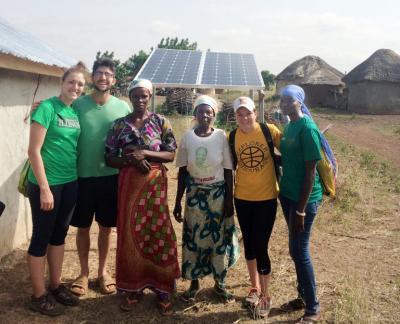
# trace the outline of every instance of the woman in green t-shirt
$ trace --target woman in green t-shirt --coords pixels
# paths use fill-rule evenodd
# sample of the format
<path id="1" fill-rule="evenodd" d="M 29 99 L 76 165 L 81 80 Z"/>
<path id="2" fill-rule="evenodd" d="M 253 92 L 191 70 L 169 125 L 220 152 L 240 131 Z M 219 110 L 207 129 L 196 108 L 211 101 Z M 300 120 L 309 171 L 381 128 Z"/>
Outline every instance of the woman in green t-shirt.
<path id="1" fill-rule="evenodd" d="M 75 207 L 77 196 L 77 145 L 80 129 L 78 118 L 70 103 L 81 95 L 85 84 L 85 69 L 83 63 L 78 63 L 77 65 L 67 70 L 62 78 L 60 95 L 45 100 L 32 112 L 28 153 L 31 169 L 28 175 L 29 185 L 27 190 L 32 212 L 32 224 L 33 230 L 28 252 L 28 265 L 33 289 L 33 293 L 29 306 L 32 310 L 47 315 L 54 316 L 63 314 L 63 307 L 55 302 L 55 300 L 63 304 L 72 306 L 77 305 L 79 300 L 60 282 L 64 251 L 64 243 L 72 213 Z M 48 260 L 50 281 L 49 286 L 49 292 L 47 292 L 44 280 L 46 255 Z"/>
<path id="2" fill-rule="evenodd" d="M 295 264 L 297 277 L 299 297 L 283 305 L 283 309 L 305 309 L 305 313 L 301 320 L 305 322 L 314 322 L 320 318 L 320 307 L 316 292 L 316 282 L 309 249 L 309 243 L 313 222 L 316 216 L 318 206 L 322 198 L 323 191 L 316 168 L 317 163 L 321 158 L 321 152 L 320 133 L 318 128 L 311 118 L 302 113 L 302 109 L 306 109 L 304 104 L 305 94 L 301 87 L 294 85 L 289 85 L 282 90 L 280 105 L 282 113 L 289 116 L 291 122 L 285 127 L 280 144 L 282 159 L 283 175 L 280 182 L 280 192 L 279 197 L 284 215 L 289 229 L 289 252 Z"/>

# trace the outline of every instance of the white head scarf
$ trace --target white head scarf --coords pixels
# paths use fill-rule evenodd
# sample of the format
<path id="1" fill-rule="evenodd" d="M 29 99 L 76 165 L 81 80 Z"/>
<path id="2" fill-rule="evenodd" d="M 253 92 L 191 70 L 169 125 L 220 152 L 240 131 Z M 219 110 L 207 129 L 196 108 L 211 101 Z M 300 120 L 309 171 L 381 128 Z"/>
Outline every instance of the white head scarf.
<path id="1" fill-rule="evenodd" d="M 213 109 L 215 116 L 218 112 L 218 104 L 215 99 L 207 95 L 202 95 L 198 97 L 197 97 L 194 103 L 194 109 L 195 109 L 200 105 L 205 104 L 209 106 Z"/>
<path id="2" fill-rule="evenodd" d="M 153 91 L 153 87 L 152 82 L 146 79 L 135 79 L 129 84 L 128 89 L 128 90 L 129 95 L 131 91 L 135 88 L 146 88 L 152 96 Z"/>

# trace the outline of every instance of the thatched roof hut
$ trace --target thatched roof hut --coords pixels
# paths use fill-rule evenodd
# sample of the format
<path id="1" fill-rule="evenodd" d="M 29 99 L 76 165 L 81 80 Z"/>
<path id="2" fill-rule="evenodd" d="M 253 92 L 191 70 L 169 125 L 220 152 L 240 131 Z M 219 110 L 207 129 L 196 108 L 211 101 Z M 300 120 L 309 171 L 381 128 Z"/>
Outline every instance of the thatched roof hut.
<path id="1" fill-rule="evenodd" d="M 400 55 L 389 49 L 379 49 L 366 60 L 349 72 L 343 79 L 348 88 L 348 110 L 350 111 L 368 114 L 400 114 Z"/>
<path id="2" fill-rule="evenodd" d="M 342 73 L 328 64 L 318 56 L 307 56 L 294 62 L 287 67 L 276 77 L 277 87 L 277 94 L 285 86 L 289 84 L 296 84 L 300 86 L 305 90 L 306 96 L 306 103 L 311 107 L 317 106 L 339 108 L 340 102 L 340 95 L 343 91 L 344 85 L 342 81 L 343 73 Z"/>

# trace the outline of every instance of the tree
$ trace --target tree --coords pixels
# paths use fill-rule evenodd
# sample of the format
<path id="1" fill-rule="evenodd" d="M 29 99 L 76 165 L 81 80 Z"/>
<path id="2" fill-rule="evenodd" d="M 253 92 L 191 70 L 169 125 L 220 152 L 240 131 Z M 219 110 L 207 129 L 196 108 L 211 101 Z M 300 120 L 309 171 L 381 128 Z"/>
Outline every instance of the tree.
<path id="1" fill-rule="evenodd" d="M 261 74 L 265 85 L 265 88 L 269 90 L 275 83 L 275 80 L 276 76 L 268 71 L 269 70 L 264 70 L 260 72 L 262 73 Z"/>
<path id="2" fill-rule="evenodd" d="M 184 50 L 196 50 L 197 48 L 197 42 L 191 43 L 190 43 L 188 38 L 183 39 L 179 40 L 178 37 L 172 38 L 168 37 L 166 38 L 162 38 L 160 42 L 157 46 L 157 48 L 175 49 Z"/>
<path id="3" fill-rule="evenodd" d="M 128 72 L 129 70 L 129 75 L 133 77 L 134 78 L 149 56 L 145 51 L 141 50 L 140 49 L 139 53 L 135 54 L 128 58 L 128 60 L 123 63 L 124 67 Z"/>
<path id="4" fill-rule="evenodd" d="M 98 51 L 96 55 L 96 60 L 102 58 L 107 58 L 111 59 L 114 63 L 116 67 L 116 83 L 114 87 L 113 92 L 118 95 L 125 94 L 127 87 L 129 83 L 137 74 L 149 56 L 149 54 L 143 50 L 140 50 L 139 52 L 129 57 L 125 62 L 121 63 L 122 62 L 114 57 L 114 52 L 105 51 L 105 52 Z M 183 39 L 179 40 L 178 37 L 172 38 L 168 37 L 166 38 L 162 38 L 157 47 L 160 48 L 172 49 L 191 50 L 197 50 L 197 42 L 190 43 L 188 38 Z"/>

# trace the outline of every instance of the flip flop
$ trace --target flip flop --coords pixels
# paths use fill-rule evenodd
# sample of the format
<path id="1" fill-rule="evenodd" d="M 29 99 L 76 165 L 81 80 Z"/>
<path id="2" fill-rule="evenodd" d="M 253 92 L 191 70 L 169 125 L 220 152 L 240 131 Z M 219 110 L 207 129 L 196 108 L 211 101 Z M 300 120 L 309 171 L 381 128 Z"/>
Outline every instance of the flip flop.
<path id="1" fill-rule="evenodd" d="M 143 294 L 139 293 L 129 293 L 122 301 L 119 306 L 122 311 L 128 312 L 132 311 L 136 304 L 139 303 L 142 298 Z"/>
<path id="2" fill-rule="evenodd" d="M 100 290 L 101 293 L 105 295 L 111 294 L 116 292 L 116 284 L 114 278 L 113 280 L 109 274 L 105 274 L 97 279 Z"/>
<path id="3" fill-rule="evenodd" d="M 226 290 L 226 288 L 221 287 L 216 283 L 214 286 L 214 293 L 218 296 L 226 303 L 233 303 L 235 302 L 235 298 L 231 293 Z"/>
<path id="4" fill-rule="evenodd" d="M 181 296 L 181 299 L 184 301 L 189 302 L 193 302 L 197 299 L 196 298 L 200 291 L 200 288 L 194 288 L 190 287 L 189 289 L 184 292 Z"/>
<path id="5" fill-rule="evenodd" d="M 159 301 L 157 302 L 160 312 L 160 314 L 163 316 L 171 316 L 173 313 L 172 303 L 169 301 Z"/>
<path id="6" fill-rule="evenodd" d="M 80 275 L 72 284 L 70 290 L 73 293 L 78 296 L 82 296 L 86 294 L 88 289 L 88 277 L 83 275 Z"/>

